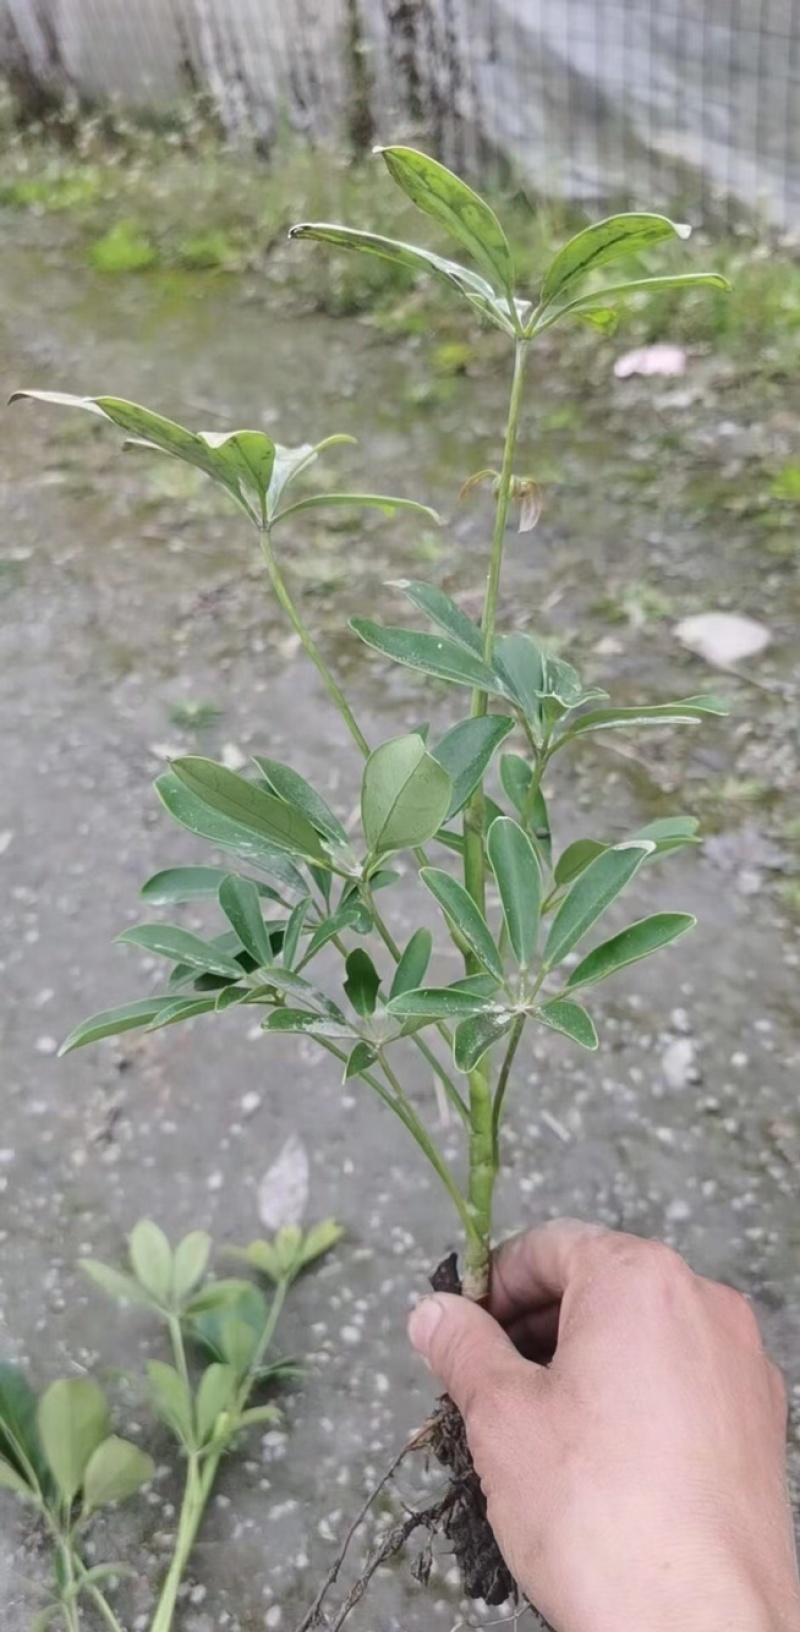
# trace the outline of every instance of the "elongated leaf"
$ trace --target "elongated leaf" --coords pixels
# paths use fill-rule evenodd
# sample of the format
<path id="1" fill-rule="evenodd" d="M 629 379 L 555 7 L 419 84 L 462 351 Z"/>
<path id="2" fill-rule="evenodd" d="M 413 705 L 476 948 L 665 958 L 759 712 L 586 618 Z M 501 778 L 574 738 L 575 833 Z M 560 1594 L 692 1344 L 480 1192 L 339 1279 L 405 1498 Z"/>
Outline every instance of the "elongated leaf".
<path id="1" fill-rule="evenodd" d="M 375 1063 L 377 1056 L 376 1052 L 372 1045 L 363 1040 L 359 1040 L 352 1049 L 348 1057 L 345 1067 L 342 1080 L 344 1083 L 368 1070 Z"/>
<path id="2" fill-rule="evenodd" d="M 591 1017 L 581 1005 L 569 999 L 553 999 L 543 1005 L 535 1011 L 535 1017 L 549 1028 L 567 1036 L 588 1050 L 595 1050 L 598 1046 L 598 1037 Z"/>
<path id="3" fill-rule="evenodd" d="M 685 845 L 692 845 L 701 843 L 698 819 L 691 817 L 667 817 L 657 819 L 638 830 L 631 836 L 640 839 L 651 839 L 656 845 L 657 853 L 662 854 Z"/>
<path id="4" fill-rule="evenodd" d="M 211 811 L 235 822 L 277 848 L 324 863 L 326 857 L 317 832 L 302 812 L 211 760 L 197 756 L 189 756 L 172 761 L 172 775 Z"/>
<path id="5" fill-rule="evenodd" d="M 253 520 L 259 523 L 265 514 L 266 499 L 275 460 L 275 446 L 265 432 L 245 430 L 227 433 L 209 432 L 196 434 L 143 406 L 111 396 L 81 397 L 63 393 L 22 391 L 15 393 L 11 400 L 25 397 L 62 406 L 81 408 L 111 420 L 136 444 L 159 451 L 197 468 L 217 482 Z"/>
<path id="6" fill-rule="evenodd" d="M 173 1297 L 176 1304 L 180 1305 L 194 1291 L 205 1275 L 208 1266 L 212 1243 L 210 1235 L 204 1231 L 199 1230 L 188 1233 L 180 1242 L 175 1250 L 173 1260 Z"/>
<path id="7" fill-rule="evenodd" d="M 241 1302 L 249 1290 L 249 1282 L 233 1277 L 227 1277 L 223 1279 L 209 1281 L 193 1295 L 184 1312 L 186 1318 L 193 1321 L 199 1316 L 234 1309 L 238 1310 Z"/>
<path id="8" fill-rule="evenodd" d="M 336 1020 L 328 1016 L 290 1008 L 280 1008 L 271 1013 L 262 1023 L 262 1029 L 272 1032 L 300 1033 L 323 1039 L 340 1040 L 350 1040 L 354 1035 L 353 1027 L 349 1025 L 346 1020 Z"/>
<path id="9" fill-rule="evenodd" d="M 324 439 L 316 445 L 304 444 L 293 447 L 275 446 L 275 461 L 267 499 L 268 521 L 273 524 L 285 490 L 297 480 L 299 476 L 315 463 L 320 453 L 332 446 L 343 444 L 355 445 L 356 439 L 349 435 L 338 433 Z"/>
<path id="10" fill-rule="evenodd" d="M 691 699 L 679 703 L 639 707 L 595 710 L 584 715 L 573 721 L 557 742 L 556 748 L 584 733 L 641 726 L 688 724 L 698 723 L 708 716 L 724 716 L 728 711 L 727 706 L 715 698 Z"/>
<path id="11" fill-rule="evenodd" d="M 638 921 L 597 947 L 584 958 L 570 974 L 566 990 L 573 990 L 607 978 L 621 968 L 647 957 L 678 938 L 695 925 L 696 920 L 692 915 L 684 913 L 663 913 L 652 915 Z"/>
<path id="12" fill-rule="evenodd" d="M 503 695 L 503 685 L 478 657 L 446 637 L 394 627 L 384 627 L 362 617 L 355 617 L 350 620 L 350 627 L 369 646 L 403 665 L 451 682 L 471 688 L 477 687 L 493 694 Z"/>
<path id="13" fill-rule="evenodd" d="M 315 928 L 309 938 L 303 953 L 297 964 L 298 971 L 305 967 L 322 947 L 345 930 L 350 929 L 359 934 L 366 934 L 371 927 L 372 921 L 368 910 L 357 897 L 351 897 L 338 907 L 334 913 Z M 372 883 L 375 888 L 374 878 Z"/>
<path id="14" fill-rule="evenodd" d="M 0 1455 L 27 1487 L 30 1478 L 35 1482 L 29 1488 L 37 1487 L 46 1497 L 52 1491 L 52 1476 L 42 1447 L 37 1421 L 37 1397 L 22 1371 L 15 1365 L 0 1361 Z"/>
<path id="15" fill-rule="evenodd" d="M 80 1267 L 94 1283 L 115 1300 L 135 1305 L 144 1305 L 150 1308 L 159 1308 L 158 1300 L 151 1296 L 135 1278 L 93 1258 L 80 1259 Z"/>
<path id="16" fill-rule="evenodd" d="M 141 1451 L 136 1445 L 113 1434 L 94 1450 L 86 1467 L 83 1482 L 83 1507 L 86 1514 L 113 1503 L 127 1499 L 153 1478 L 155 1473 L 155 1464 L 150 1456 Z"/>
<path id="17" fill-rule="evenodd" d="M 23 1499 L 29 1499 L 34 1492 L 34 1487 L 11 1463 L 0 1456 L 0 1490 L 6 1490 Z"/>
<path id="18" fill-rule="evenodd" d="M 362 825 L 372 859 L 425 843 L 440 826 L 450 805 L 452 790 L 450 777 L 425 748 L 421 738 L 414 733 L 385 742 L 369 756 L 364 769 L 361 799 Z"/>
<path id="19" fill-rule="evenodd" d="M 632 840 L 612 847 L 597 856 L 572 884 L 552 923 L 545 948 L 544 961 L 546 967 L 551 968 L 560 963 L 628 884 L 644 861 L 656 849 L 652 841 Z"/>
<path id="20" fill-rule="evenodd" d="M 549 655 L 545 656 L 541 696 L 546 705 L 560 705 L 559 708 L 550 707 L 551 716 L 555 718 L 560 712 L 573 710 L 591 701 L 605 699 L 608 694 L 600 687 L 584 686 L 580 676 L 572 665 L 561 659 Z"/>
<path id="21" fill-rule="evenodd" d="M 217 1360 L 233 1365 L 239 1377 L 244 1375 L 249 1368 L 267 1319 L 267 1307 L 262 1292 L 248 1281 L 240 1284 L 245 1288 L 238 1299 L 225 1306 L 200 1312 L 192 1316 L 189 1322 L 189 1331 L 205 1352 Z"/>
<path id="22" fill-rule="evenodd" d="M 431 932 L 425 928 L 419 928 L 412 935 L 405 947 L 395 971 L 390 990 L 390 999 L 394 999 L 402 994 L 420 987 L 427 971 L 432 952 L 433 942 Z"/>
<path id="23" fill-rule="evenodd" d="M 483 643 L 480 629 L 442 589 L 422 581 L 401 579 L 390 581 L 391 585 L 399 590 L 438 627 L 465 649 L 482 659 Z"/>
<path id="24" fill-rule="evenodd" d="M 171 771 L 156 779 L 155 790 L 162 803 L 174 820 L 194 834 L 209 840 L 216 846 L 231 851 L 255 868 L 272 876 L 288 889 L 301 892 L 307 890 L 307 884 L 285 851 L 277 849 L 249 826 L 235 820 L 212 808 L 184 785 Z"/>
<path id="25" fill-rule="evenodd" d="M 639 278 L 609 286 L 581 296 L 565 304 L 545 308 L 536 320 L 532 333 L 538 333 L 565 317 L 573 315 L 596 321 L 620 300 L 640 292 L 652 295 L 663 291 L 693 287 L 718 289 L 728 293 L 731 286 L 726 278 L 716 273 L 689 272 L 685 273 Z"/>
<path id="26" fill-rule="evenodd" d="M 393 179 L 416 205 L 440 224 L 460 243 L 491 280 L 497 280 L 512 305 L 514 296 L 514 271 L 510 248 L 504 232 L 494 213 L 480 196 L 449 170 L 435 160 L 412 148 L 392 146 L 378 149 Z"/>
<path id="27" fill-rule="evenodd" d="M 509 315 L 505 301 L 498 299 L 491 284 L 471 269 L 419 247 L 371 233 L 328 223 L 300 223 L 290 230 L 289 238 L 310 240 L 326 244 L 333 248 L 365 252 L 404 266 L 413 272 L 431 274 L 466 298 L 474 308 L 507 333 L 516 334 L 516 328 Z"/>
<path id="28" fill-rule="evenodd" d="M 390 1013 L 402 1018 L 413 1017 L 436 1019 L 465 1018 L 489 1012 L 497 1013 L 497 1004 L 491 996 L 487 997 L 480 992 L 466 991 L 454 985 L 440 988 L 427 988 L 405 991 L 392 998 L 387 1005 Z"/>
<path id="29" fill-rule="evenodd" d="M 437 901 L 454 927 L 482 966 L 501 983 L 504 977 L 503 962 L 485 919 L 463 885 L 449 874 L 439 869 L 427 867 L 420 870 L 420 879 Z"/>
<path id="30" fill-rule="evenodd" d="M 242 969 L 232 956 L 224 954 L 197 936 L 179 927 L 156 923 L 137 925 L 122 932 L 117 938 L 118 942 L 136 946 L 158 955 L 200 970 L 235 979 L 241 978 Z"/>
<path id="31" fill-rule="evenodd" d="M 537 838 L 545 857 L 549 860 L 551 852 L 550 823 L 545 798 L 541 788 L 537 789 L 531 806 L 530 795 L 533 772 L 532 765 L 519 754 L 508 754 L 500 755 L 500 780 L 507 797 L 516 810 L 526 830 Z"/>
<path id="32" fill-rule="evenodd" d="M 174 1367 L 158 1360 L 151 1360 L 146 1363 L 146 1368 L 152 1403 L 157 1414 L 187 1448 L 194 1444 L 194 1427 L 191 1395 L 185 1381 Z"/>
<path id="33" fill-rule="evenodd" d="M 448 731 L 431 753 L 447 772 L 453 782 L 453 791 L 446 819 L 450 820 L 466 803 L 482 780 L 497 749 L 514 727 L 514 719 L 505 715 L 487 715 L 462 721 Z"/>
<path id="34" fill-rule="evenodd" d="M 166 1234 L 151 1220 L 143 1219 L 134 1226 L 129 1239 L 129 1253 L 132 1270 L 140 1285 L 164 1307 L 170 1302 L 173 1285 L 173 1256 Z"/>
<path id="35" fill-rule="evenodd" d="M 168 995 L 141 1000 L 102 1011 L 82 1022 L 69 1034 L 59 1048 L 59 1058 L 78 1048 L 105 1038 L 122 1034 L 130 1030 L 149 1026 L 164 1009 L 172 1006 L 174 999 Z"/>
<path id="36" fill-rule="evenodd" d="M 214 996 L 206 999 L 200 997 L 194 998 L 186 996 L 177 999 L 160 1010 L 148 1029 L 152 1031 L 214 1011 L 216 1004 Z M 216 977 L 205 976 L 200 978 L 211 980 Z"/>
<path id="37" fill-rule="evenodd" d="M 95 1382 L 87 1378 L 73 1378 L 52 1383 L 39 1402 L 37 1420 L 43 1450 L 64 1502 L 70 1504 L 81 1487 L 85 1471 L 93 1453 L 109 1433 L 109 1410 L 103 1392 Z"/>
<path id="38" fill-rule="evenodd" d="M 500 817 L 490 827 L 487 840 L 488 855 L 497 883 L 510 943 L 520 969 L 528 969 L 534 958 L 537 944 L 541 909 L 542 879 L 538 860 L 530 840 L 521 827 L 509 817 Z"/>
<path id="39" fill-rule="evenodd" d="M 224 877 L 219 889 L 219 904 L 242 945 L 258 967 L 271 964 L 273 960 L 271 940 L 263 919 L 260 896 L 256 885 L 245 879 L 231 874 Z M 237 978 L 241 977 L 241 966 L 236 964 Z"/>
<path id="40" fill-rule="evenodd" d="M 595 858 L 609 848 L 607 844 L 591 839 L 579 839 L 568 846 L 558 859 L 554 871 L 555 883 L 560 886 L 570 883 L 582 873 Z M 644 832 L 636 837 L 645 837 Z"/>
<path id="41" fill-rule="evenodd" d="M 319 793 L 294 769 L 277 761 L 261 756 L 254 756 L 254 762 L 264 777 L 271 790 L 281 799 L 301 812 L 321 835 L 337 846 L 346 846 L 348 842 L 347 834 L 342 824 Z"/>
<path id="42" fill-rule="evenodd" d="M 274 518 L 273 527 L 299 512 L 316 509 L 344 507 L 376 509 L 391 518 L 397 511 L 410 512 L 440 526 L 442 519 L 434 509 L 417 501 L 394 496 L 361 492 L 331 492 L 310 495 L 289 505 Z"/>
<path id="43" fill-rule="evenodd" d="M 380 977 L 369 954 L 361 948 L 357 948 L 348 954 L 346 961 L 346 976 L 344 988 L 349 1000 L 358 1015 L 367 1019 L 374 1013 L 380 985 Z"/>
<path id="44" fill-rule="evenodd" d="M 141 897 L 157 905 L 188 902 L 205 898 L 217 897 L 220 884 L 228 874 L 225 868 L 200 866 L 170 868 L 153 875 L 140 890 Z M 280 896 L 269 886 L 253 880 L 260 897 L 280 902 Z"/>
<path id="45" fill-rule="evenodd" d="M 509 1030 L 514 1018 L 513 1014 L 479 1015 L 460 1021 L 455 1030 L 453 1051 L 454 1061 L 458 1070 L 467 1074 L 474 1070 L 484 1056 Z"/>
<path id="46" fill-rule="evenodd" d="M 639 255 L 661 242 L 674 238 L 687 239 L 690 235 L 690 227 L 675 223 L 659 214 L 626 212 L 590 225 L 569 240 L 553 259 L 544 277 L 541 293 L 541 305 L 545 307 L 556 301 L 563 302 L 583 279 L 600 267 L 619 259 Z"/>
<path id="47" fill-rule="evenodd" d="M 282 951 L 282 961 L 287 969 L 292 970 L 295 965 L 301 934 L 310 906 L 310 898 L 305 898 L 297 904 L 286 923 Z"/>
<path id="48" fill-rule="evenodd" d="M 233 1365 L 224 1363 L 212 1363 L 204 1372 L 197 1391 L 195 1406 L 198 1444 L 204 1445 L 212 1438 L 217 1420 L 221 1412 L 230 1410 L 234 1402 L 237 1389 L 237 1371 Z"/>
<path id="49" fill-rule="evenodd" d="M 541 698 L 544 687 L 545 660 L 540 649 L 530 637 L 521 632 L 505 635 L 496 641 L 494 656 L 495 666 L 506 682 L 507 691 L 519 705 L 526 718 L 535 726 L 541 718 Z"/>

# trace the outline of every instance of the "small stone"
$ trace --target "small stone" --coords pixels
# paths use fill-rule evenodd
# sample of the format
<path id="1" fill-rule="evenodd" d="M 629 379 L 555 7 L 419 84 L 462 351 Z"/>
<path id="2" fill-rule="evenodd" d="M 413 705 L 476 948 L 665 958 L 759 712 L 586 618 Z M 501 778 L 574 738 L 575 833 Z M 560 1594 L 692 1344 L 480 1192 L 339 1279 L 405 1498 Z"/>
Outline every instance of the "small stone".
<path id="1" fill-rule="evenodd" d="M 216 1171 L 209 1175 L 207 1182 L 208 1189 L 215 1192 L 222 1189 L 224 1182 L 224 1176 L 220 1171 Z"/>
<path id="2" fill-rule="evenodd" d="M 57 1052 L 58 1048 L 58 1043 L 56 1039 L 50 1036 L 40 1036 L 36 1041 L 35 1046 L 36 1052 L 42 1055 L 51 1056 Z"/>
<path id="3" fill-rule="evenodd" d="M 673 1030 L 677 1033 L 685 1036 L 690 1034 L 692 1029 L 690 1017 L 686 1009 L 681 1007 L 676 1007 L 672 1012 L 670 1019 L 670 1023 Z"/>
<path id="4" fill-rule="evenodd" d="M 668 1088 L 673 1091 L 681 1091 L 690 1084 L 700 1081 L 700 1073 L 696 1063 L 696 1053 L 693 1041 L 687 1037 L 678 1037 L 668 1044 L 662 1055 L 661 1068 L 664 1079 Z"/>
<path id="5" fill-rule="evenodd" d="M 680 1198 L 676 1198 L 668 1204 L 665 1210 L 665 1217 L 668 1222 L 673 1223 L 684 1222 L 690 1218 L 691 1214 L 691 1209 L 688 1202 Z"/>
<path id="6" fill-rule="evenodd" d="M 238 745 L 229 742 L 223 745 L 221 756 L 222 763 L 228 769 L 235 772 L 243 770 L 248 762 L 248 757 Z"/>
<path id="7" fill-rule="evenodd" d="M 771 639 L 770 632 L 761 624 L 746 616 L 721 612 L 707 612 L 688 617 L 675 626 L 677 640 L 712 666 L 726 668 L 765 650 Z"/>
<path id="8" fill-rule="evenodd" d="M 261 1096 L 255 1092 L 248 1092 L 242 1096 L 241 1102 L 241 1108 L 243 1116 L 250 1116 L 258 1110 L 262 1102 Z"/>

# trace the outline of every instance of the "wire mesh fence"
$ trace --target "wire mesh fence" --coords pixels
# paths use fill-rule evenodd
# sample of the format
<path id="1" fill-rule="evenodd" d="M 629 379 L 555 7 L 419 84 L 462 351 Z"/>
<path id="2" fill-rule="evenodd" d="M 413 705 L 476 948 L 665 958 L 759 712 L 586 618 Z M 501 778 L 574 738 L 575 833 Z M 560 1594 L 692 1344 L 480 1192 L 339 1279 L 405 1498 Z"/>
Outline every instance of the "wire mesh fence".
<path id="1" fill-rule="evenodd" d="M 332 139 L 360 149 L 380 139 L 414 138 L 474 175 L 501 172 L 544 194 L 594 206 L 610 203 L 682 204 L 696 219 L 747 214 L 782 232 L 800 227 L 800 0 L 0 0 L 0 64 L 23 95 L 71 93 L 91 100 L 117 99 L 134 112 L 163 111 L 197 90 L 208 96 L 227 135 L 269 148 L 286 126 L 315 141 Z"/>

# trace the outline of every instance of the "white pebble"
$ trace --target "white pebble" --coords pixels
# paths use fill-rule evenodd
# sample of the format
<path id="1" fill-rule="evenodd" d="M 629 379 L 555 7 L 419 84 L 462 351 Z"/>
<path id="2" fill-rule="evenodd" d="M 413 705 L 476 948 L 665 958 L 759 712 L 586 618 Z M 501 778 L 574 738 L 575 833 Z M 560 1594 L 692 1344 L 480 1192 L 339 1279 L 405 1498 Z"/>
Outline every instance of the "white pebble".
<path id="1" fill-rule="evenodd" d="M 37 1053 L 48 1056 L 54 1055 L 57 1051 L 58 1047 L 58 1043 L 56 1039 L 50 1036 L 46 1035 L 40 1037 L 36 1040 L 35 1047 Z"/>

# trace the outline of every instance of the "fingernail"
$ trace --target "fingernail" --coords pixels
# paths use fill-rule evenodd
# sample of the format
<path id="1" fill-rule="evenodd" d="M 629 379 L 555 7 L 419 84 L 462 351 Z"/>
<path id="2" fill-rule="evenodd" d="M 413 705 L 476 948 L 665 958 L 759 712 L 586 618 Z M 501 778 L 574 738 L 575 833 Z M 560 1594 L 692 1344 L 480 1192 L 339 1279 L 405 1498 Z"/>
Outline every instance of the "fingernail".
<path id="1" fill-rule="evenodd" d="M 420 1301 L 412 1312 L 409 1321 L 409 1336 L 412 1346 L 425 1358 L 434 1333 L 442 1317 L 443 1307 L 436 1297 L 427 1297 Z"/>

